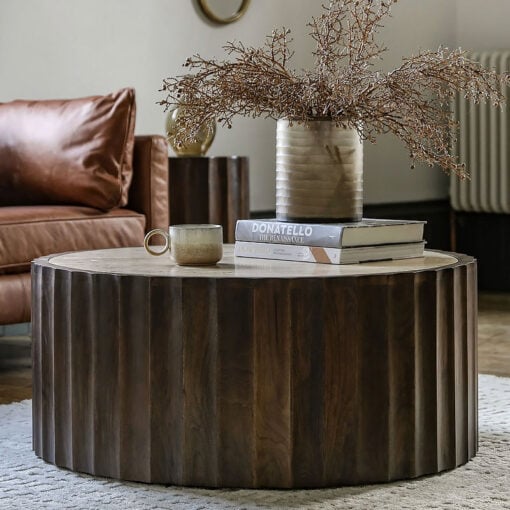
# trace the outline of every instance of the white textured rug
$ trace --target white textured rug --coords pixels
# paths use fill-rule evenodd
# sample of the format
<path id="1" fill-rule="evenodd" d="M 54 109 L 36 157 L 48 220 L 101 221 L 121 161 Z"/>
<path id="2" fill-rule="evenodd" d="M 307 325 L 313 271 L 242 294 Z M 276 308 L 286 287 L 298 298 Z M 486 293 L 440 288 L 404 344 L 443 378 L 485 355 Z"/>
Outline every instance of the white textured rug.
<path id="1" fill-rule="evenodd" d="M 365 510 L 378 509 L 474 509 L 510 509 L 510 379 L 480 375 L 479 419 L 480 445 L 478 456 L 466 465 L 449 472 L 416 480 L 379 485 L 321 490 L 275 491 L 249 490 L 205 490 L 158 486 L 96 478 L 67 471 L 46 463 L 36 457 L 31 448 L 31 401 L 0 406 L 0 509 L 120 509 L 124 510 L 143 509 L 194 509 L 361 509 Z"/>

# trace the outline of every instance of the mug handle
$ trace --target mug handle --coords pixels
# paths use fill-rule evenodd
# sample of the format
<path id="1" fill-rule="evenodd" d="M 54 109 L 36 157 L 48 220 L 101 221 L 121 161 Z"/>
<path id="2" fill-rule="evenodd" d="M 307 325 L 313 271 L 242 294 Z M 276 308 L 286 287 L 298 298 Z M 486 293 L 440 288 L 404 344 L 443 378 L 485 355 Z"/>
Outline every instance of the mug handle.
<path id="1" fill-rule="evenodd" d="M 159 256 L 165 253 L 169 248 L 169 234 L 161 229 L 154 229 L 147 233 L 144 239 L 144 247 L 148 253 L 154 256 Z M 164 248 L 160 251 L 155 251 L 150 248 L 149 244 L 149 240 L 156 234 L 162 235 L 165 239 L 165 244 Z"/>

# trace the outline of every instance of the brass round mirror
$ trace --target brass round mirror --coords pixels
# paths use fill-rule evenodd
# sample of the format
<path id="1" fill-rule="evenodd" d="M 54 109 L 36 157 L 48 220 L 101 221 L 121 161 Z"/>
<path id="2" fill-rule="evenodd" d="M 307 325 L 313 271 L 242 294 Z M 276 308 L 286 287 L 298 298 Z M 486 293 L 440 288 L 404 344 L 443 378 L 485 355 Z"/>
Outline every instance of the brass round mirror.
<path id="1" fill-rule="evenodd" d="M 249 6 L 250 0 L 198 0 L 198 4 L 202 12 L 208 19 L 216 23 L 226 24 L 231 23 L 239 19 L 245 12 Z"/>

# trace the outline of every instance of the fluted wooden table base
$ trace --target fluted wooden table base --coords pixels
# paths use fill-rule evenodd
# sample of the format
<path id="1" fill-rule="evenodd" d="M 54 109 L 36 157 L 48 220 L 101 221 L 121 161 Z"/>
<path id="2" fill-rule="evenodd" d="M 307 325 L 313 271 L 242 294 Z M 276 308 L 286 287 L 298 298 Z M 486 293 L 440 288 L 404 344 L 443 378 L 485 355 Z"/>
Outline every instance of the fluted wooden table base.
<path id="1" fill-rule="evenodd" d="M 348 268 L 299 263 L 234 259 L 228 246 L 224 260 L 215 268 L 177 268 L 165 257 L 150 257 L 138 249 L 105 250 L 38 259 L 33 265 L 33 446 L 37 455 L 56 465 L 91 474 L 131 480 L 193 486 L 298 488 L 381 482 L 440 472 L 463 464 L 475 455 L 477 446 L 476 299 L 476 265 L 471 257 L 456 256 L 458 260 L 428 251 L 426 259 L 365 264 Z"/>

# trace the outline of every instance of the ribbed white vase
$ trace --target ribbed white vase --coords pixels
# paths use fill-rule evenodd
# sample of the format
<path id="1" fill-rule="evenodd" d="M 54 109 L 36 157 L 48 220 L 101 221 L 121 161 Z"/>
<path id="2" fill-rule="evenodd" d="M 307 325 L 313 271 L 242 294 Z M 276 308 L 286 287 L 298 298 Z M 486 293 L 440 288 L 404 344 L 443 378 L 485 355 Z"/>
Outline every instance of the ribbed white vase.
<path id="1" fill-rule="evenodd" d="M 357 221 L 362 218 L 363 200 L 363 145 L 356 130 L 343 128 L 328 120 L 311 121 L 307 125 L 295 123 L 291 124 L 283 119 L 277 121 L 276 180 L 276 214 L 278 219 L 284 221 L 310 221 L 314 222 Z"/>

